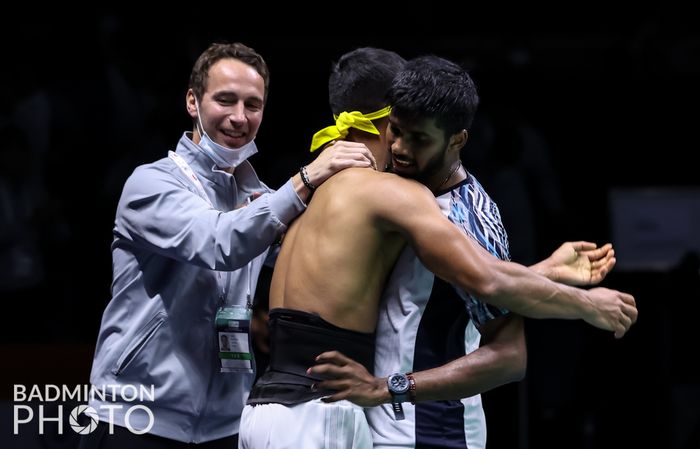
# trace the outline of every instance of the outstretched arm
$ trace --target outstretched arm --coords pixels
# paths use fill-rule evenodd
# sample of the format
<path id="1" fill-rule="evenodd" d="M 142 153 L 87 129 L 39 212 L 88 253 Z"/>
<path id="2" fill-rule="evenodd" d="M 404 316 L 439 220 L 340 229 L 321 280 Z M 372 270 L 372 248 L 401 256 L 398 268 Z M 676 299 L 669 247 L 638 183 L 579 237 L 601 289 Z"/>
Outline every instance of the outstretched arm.
<path id="1" fill-rule="evenodd" d="M 564 283 L 568 285 L 594 285 L 600 283 L 616 264 L 615 254 L 610 243 L 598 248 L 595 243 L 580 241 L 576 242 L 565 242 L 546 259 L 528 267 L 554 281 Z"/>
<path id="2" fill-rule="evenodd" d="M 440 367 L 413 373 L 416 386 L 415 401 L 459 399 L 479 394 L 504 384 L 522 379 L 526 369 L 526 349 L 522 317 L 511 314 L 489 321 L 482 329 L 482 346 L 473 352 Z M 336 351 L 321 353 L 316 360 L 318 364 L 308 370 L 309 374 L 315 376 L 321 375 L 333 378 L 319 383 L 316 387 L 322 389 L 337 390 L 334 394 L 323 400 L 330 402 L 346 399 L 361 406 L 368 407 L 392 402 L 387 386 L 386 379 L 373 376 L 360 364 Z"/>
<path id="3" fill-rule="evenodd" d="M 404 235 L 426 267 L 441 278 L 473 294 L 483 301 L 531 318 L 583 319 L 594 326 L 615 332 L 615 336 L 620 338 L 636 320 L 637 312 L 633 296 L 621 292 L 600 288 L 592 289 L 587 291 L 553 282 L 521 265 L 515 263 L 500 261 L 463 233 L 443 215 L 429 191 L 415 182 L 402 180 L 382 189 L 382 195 L 375 195 L 373 208 L 381 225 Z"/>

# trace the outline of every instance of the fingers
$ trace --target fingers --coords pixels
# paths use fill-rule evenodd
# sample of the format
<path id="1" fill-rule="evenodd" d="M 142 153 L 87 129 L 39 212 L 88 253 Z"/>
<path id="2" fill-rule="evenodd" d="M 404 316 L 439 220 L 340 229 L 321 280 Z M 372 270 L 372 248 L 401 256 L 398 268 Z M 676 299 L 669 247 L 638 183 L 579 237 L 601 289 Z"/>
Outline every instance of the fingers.
<path id="1" fill-rule="evenodd" d="M 335 391 L 339 393 L 350 390 L 351 385 L 347 379 L 329 379 L 315 384 L 314 387 L 315 390 L 328 390 Z"/>
<path id="2" fill-rule="evenodd" d="M 343 368 L 354 362 L 354 361 L 338 351 L 327 351 L 316 357 L 316 365 L 307 369 L 307 374 L 312 375 L 323 375 L 323 377 L 337 377 L 346 372 Z"/>
<path id="3" fill-rule="evenodd" d="M 331 363 L 325 363 L 323 364 L 316 365 L 307 369 L 307 375 L 317 377 L 337 377 L 344 373 L 342 367 Z"/>
<path id="4" fill-rule="evenodd" d="M 378 169 L 376 161 L 373 155 L 367 148 L 366 155 L 368 157 L 371 162 L 372 167 L 376 170 Z"/>
<path id="5" fill-rule="evenodd" d="M 587 254 L 590 264 L 590 271 L 591 283 L 594 284 L 601 282 L 614 267 L 617 262 L 610 244 L 608 244 L 601 248 L 593 251 L 591 251 Z"/>
<path id="6" fill-rule="evenodd" d="M 614 329 L 614 334 L 615 338 L 619 339 L 623 337 L 626 332 L 625 328 L 621 325 L 623 324 L 618 323 L 618 324 Z"/>
<path id="7" fill-rule="evenodd" d="M 596 284 L 600 283 L 613 268 L 616 262 L 616 258 L 610 258 L 604 260 L 596 261 L 591 263 L 591 283 Z"/>
<path id="8" fill-rule="evenodd" d="M 328 161 L 327 168 L 331 173 L 336 173 L 344 169 L 356 167 L 359 168 L 373 168 L 376 164 L 374 161 L 369 159 L 360 153 L 356 153 L 352 154 L 347 154 L 335 156 L 332 160 Z"/>
<path id="9" fill-rule="evenodd" d="M 612 270 L 612 269 L 616 263 L 616 258 L 610 257 L 599 261 L 591 262 L 591 271 L 599 271 L 607 273 Z"/>
<path id="10" fill-rule="evenodd" d="M 330 403 L 340 401 L 346 399 L 347 395 L 347 393 L 343 392 L 341 393 L 337 393 L 333 395 L 329 396 L 322 397 L 321 400 L 326 403 Z"/>
<path id="11" fill-rule="evenodd" d="M 636 323 L 638 315 L 638 311 L 636 307 L 635 306 L 627 305 L 623 305 L 622 310 L 624 315 L 629 318 L 632 324 Z"/>
<path id="12" fill-rule="evenodd" d="M 616 261 L 614 254 L 615 254 L 612 249 L 605 254 L 598 257 L 593 256 L 589 254 L 587 254 L 591 265 L 591 269 L 596 269 L 603 266 L 608 264 L 612 260 L 614 265 Z"/>
<path id="13" fill-rule="evenodd" d="M 626 293 L 618 292 L 619 297 L 624 302 L 621 306 L 621 314 L 617 322 L 614 326 L 615 336 L 617 338 L 622 338 L 624 335 L 637 320 L 638 315 L 638 311 L 636 307 L 634 297 Z"/>
<path id="14" fill-rule="evenodd" d="M 633 296 L 629 294 L 622 292 L 617 291 L 619 292 L 617 292 L 621 299 L 627 304 L 632 306 L 636 306 L 636 302 Z"/>
<path id="15" fill-rule="evenodd" d="M 342 170 L 353 167 L 367 168 L 370 167 L 376 167 L 377 163 L 369 150 L 364 144 L 353 142 L 340 141 L 328 146 L 316 159 L 306 166 L 306 173 L 309 178 L 309 181 L 317 187 L 324 183 L 327 179 Z"/>
<path id="16" fill-rule="evenodd" d="M 349 390 L 344 389 L 344 385 L 335 385 L 339 382 L 329 381 L 323 381 L 312 385 L 311 387 L 312 391 L 329 391 L 336 390 L 337 392 L 332 395 L 326 396 L 321 398 L 322 401 L 330 403 L 331 402 L 335 402 L 346 399 L 349 395 Z"/>
<path id="17" fill-rule="evenodd" d="M 630 328 L 634 322 L 627 313 L 623 313 L 616 324 L 615 323 L 614 329 L 615 337 L 619 339 L 623 337 Z"/>
<path id="18" fill-rule="evenodd" d="M 613 256 L 614 252 L 611 244 L 607 244 L 602 247 L 597 249 L 587 250 L 583 252 L 588 258 L 591 262 Z"/>
<path id="19" fill-rule="evenodd" d="M 356 381 L 354 381 L 350 378 L 343 378 L 339 379 L 328 379 L 317 383 L 312 386 L 312 391 L 334 391 L 334 394 L 321 398 L 325 402 L 335 402 L 346 399 L 351 400 L 357 398 L 354 394 L 356 385 Z"/>
<path id="20" fill-rule="evenodd" d="M 576 242 L 571 242 L 571 244 L 575 251 L 586 251 L 595 249 L 597 245 L 595 243 L 583 241 L 578 241 Z"/>
<path id="21" fill-rule="evenodd" d="M 624 311 L 623 312 L 623 313 L 619 320 L 626 332 L 632 326 L 633 322 L 632 318 Z"/>
<path id="22" fill-rule="evenodd" d="M 624 315 L 630 318 L 632 323 L 636 322 L 638 312 L 636 306 L 636 302 L 633 296 L 629 294 L 622 292 L 616 291 L 617 295 L 622 301 L 621 309 Z"/>
<path id="23" fill-rule="evenodd" d="M 361 153 L 353 153 L 347 156 L 347 158 L 339 161 L 338 162 L 345 165 L 343 168 L 356 167 L 369 167 L 376 168 L 376 162 L 373 157 L 369 158 L 365 154 Z"/>
<path id="24" fill-rule="evenodd" d="M 374 158 L 371 154 L 360 154 L 358 158 L 356 158 L 352 161 L 353 166 L 362 167 L 370 167 L 376 170 L 376 162 Z"/>
<path id="25" fill-rule="evenodd" d="M 326 156 L 333 159 L 335 163 L 340 164 L 338 168 L 361 167 L 374 167 L 376 170 L 376 160 L 368 148 L 363 144 L 354 142 L 340 141 L 328 146 Z"/>
<path id="26" fill-rule="evenodd" d="M 606 256 L 606 250 L 604 253 L 603 248 L 599 248 L 594 250 L 586 251 L 583 253 L 588 259 L 588 260 L 592 262 L 597 261 L 601 259 Z"/>
<path id="27" fill-rule="evenodd" d="M 322 353 L 315 358 L 316 362 L 320 364 L 323 363 L 332 363 L 336 365 L 343 365 L 347 364 L 353 360 L 338 351 L 328 351 L 323 353 Z"/>
<path id="28" fill-rule="evenodd" d="M 616 258 L 611 256 L 608 260 L 605 261 L 605 265 L 600 269 L 605 271 L 606 274 L 612 270 L 616 263 Z"/>
<path id="29" fill-rule="evenodd" d="M 615 262 L 614 259 L 603 259 L 605 260 L 596 261 L 591 263 L 591 271 L 595 273 L 599 273 L 604 276 L 606 274 L 611 270 Z"/>

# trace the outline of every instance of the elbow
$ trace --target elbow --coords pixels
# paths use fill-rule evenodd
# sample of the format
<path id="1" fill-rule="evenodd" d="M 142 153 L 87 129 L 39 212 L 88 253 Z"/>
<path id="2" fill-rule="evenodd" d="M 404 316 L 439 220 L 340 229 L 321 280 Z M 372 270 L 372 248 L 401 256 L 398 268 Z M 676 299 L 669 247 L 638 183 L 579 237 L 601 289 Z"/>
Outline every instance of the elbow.
<path id="1" fill-rule="evenodd" d="M 488 303 L 493 304 L 493 299 L 498 297 L 499 287 L 498 283 L 493 279 L 485 279 L 477 284 L 475 288 L 475 294 L 479 299 Z"/>
<path id="2" fill-rule="evenodd" d="M 517 364 L 512 374 L 512 381 L 517 382 L 522 381 L 525 377 L 527 370 L 527 357 L 525 353 Z"/>
<path id="3" fill-rule="evenodd" d="M 497 379 L 497 385 L 503 385 L 523 380 L 526 374 L 527 364 L 527 357 L 525 352 L 518 350 L 517 345 L 500 345 L 488 344 L 483 347 L 493 346 L 492 350 L 495 351 L 496 357 L 493 363 L 492 369 L 492 373 L 499 373 L 495 376 Z"/>
<path id="4" fill-rule="evenodd" d="M 513 348 L 509 355 L 509 361 L 508 365 L 509 369 L 509 382 L 518 382 L 524 379 L 527 371 L 527 354 L 526 350 L 520 350 Z"/>
<path id="5" fill-rule="evenodd" d="M 502 294 L 503 288 L 502 276 L 496 270 L 488 268 L 490 269 L 485 270 L 483 274 L 475 279 L 471 291 L 475 296 L 481 300 L 490 304 L 497 305 L 497 298 Z"/>
<path id="6" fill-rule="evenodd" d="M 517 341 L 511 341 L 501 346 L 500 356 L 504 362 L 503 369 L 509 382 L 517 382 L 523 380 L 526 374 L 527 368 L 527 346 L 523 337 Z"/>
<path id="7" fill-rule="evenodd" d="M 515 352 L 513 356 L 515 360 L 514 364 L 513 381 L 520 381 L 524 379 L 527 371 L 527 347 L 523 338 L 519 345 L 514 345 L 513 352 Z"/>
<path id="8" fill-rule="evenodd" d="M 481 300 L 487 302 L 492 298 L 498 294 L 499 287 L 499 273 L 496 265 L 486 257 L 482 257 L 472 262 L 470 270 L 461 270 L 454 281 L 462 288 Z M 446 280 L 450 281 L 452 280 L 446 277 Z"/>

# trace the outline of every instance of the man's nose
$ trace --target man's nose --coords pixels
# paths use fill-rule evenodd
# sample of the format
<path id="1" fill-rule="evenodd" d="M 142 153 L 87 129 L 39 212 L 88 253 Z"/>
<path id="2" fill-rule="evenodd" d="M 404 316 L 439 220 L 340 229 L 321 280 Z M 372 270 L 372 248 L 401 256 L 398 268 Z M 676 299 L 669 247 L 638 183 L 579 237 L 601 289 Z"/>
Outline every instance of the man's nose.
<path id="1" fill-rule="evenodd" d="M 393 139 L 389 141 L 391 151 L 395 153 L 401 153 L 402 145 L 402 139 L 399 137 L 394 137 Z"/>
<path id="2" fill-rule="evenodd" d="M 246 121 L 245 110 L 244 104 L 239 102 L 232 106 L 228 117 L 231 122 L 235 124 L 240 124 Z"/>

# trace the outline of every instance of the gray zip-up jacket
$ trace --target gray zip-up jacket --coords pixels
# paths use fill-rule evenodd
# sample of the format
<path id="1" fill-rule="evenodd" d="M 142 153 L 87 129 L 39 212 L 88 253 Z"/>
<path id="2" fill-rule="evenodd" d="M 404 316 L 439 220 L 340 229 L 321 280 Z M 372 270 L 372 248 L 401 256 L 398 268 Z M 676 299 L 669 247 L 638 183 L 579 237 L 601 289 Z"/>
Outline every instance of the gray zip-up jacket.
<path id="1" fill-rule="evenodd" d="M 96 409 L 101 421 L 142 430 L 152 423 L 149 433 L 184 442 L 204 442 L 238 433 L 240 418 L 254 374 L 220 373 L 216 330 L 214 320 L 219 305 L 245 305 L 249 294 L 253 298 L 258 275 L 272 245 L 286 231 L 288 223 L 306 208 L 293 189 L 291 180 L 275 193 L 262 183 L 247 160 L 236 168 L 235 175 L 216 169 L 212 160 L 184 133 L 175 150 L 195 172 L 214 208 L 200 194 L 194 182 L 168 157 L 136 168 L 125 184 L 117 210 L 114 229 L 112 298 L 103 315 L 91 375 L 91 383 L 97 390 L 117 393 L 114 398 L 93 398 L 89 405 Z M 134 402 L 132 387 L 139 391 L 142 385 L 148 390 L 154 386 L 154 401 Z M 255 191 L 267 192 L 247 206 L 234 209 Z M 143 405 L 153 413 L 153 419 L 141 408 L 131 409 L 136 405 Z"/>

